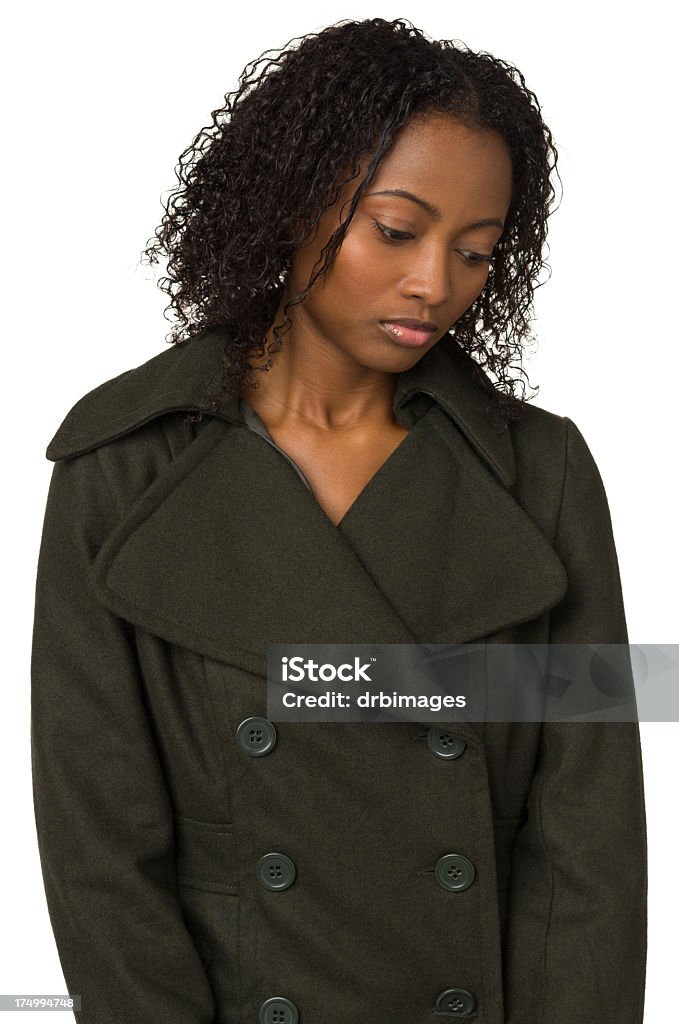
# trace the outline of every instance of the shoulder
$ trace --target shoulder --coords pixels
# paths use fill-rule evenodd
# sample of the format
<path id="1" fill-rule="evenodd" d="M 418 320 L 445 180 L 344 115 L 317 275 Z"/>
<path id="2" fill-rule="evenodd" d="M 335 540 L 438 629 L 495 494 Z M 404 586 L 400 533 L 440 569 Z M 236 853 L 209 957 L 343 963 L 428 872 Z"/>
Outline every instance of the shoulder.
<path id="1" fill-rule="evenodd" d="M 564 476 L 570 419 L 546 408 L 527 402 L 522 408 L 522 418 L 510 422 L 509 429 L 514 455 L 517 487 L 522 492 L 529 488 L 554 495 L 561 491 Z"/>
<path id="2" fill-rule="evenodd" d="M 603 474 L 584 433 L 572 418 L 530 403 L 525 403 L 522 418 L 511 422 L 508 430 L 511 437 L 515 466 L 514 496 L 535 519 L 544 524 L 548 536 L 555 537 L 558 523 L 565 518 L 576 520 L 580 517 L 609 514 Z"/>
<path id="3" fill-rule="evenodd" d="M 588 466 L 596 469 L 595 459 L 581 430 L 571 417 L 559 414 L 532 404 L 525 404 L 522 418 L 511 423 L 509 428 L 516 457 L 524 466 L 531 463 L 543 465 L 550 463 L 561 468 L 564 478 L 569 468 Z"/>
<path id="4" fill-rule="evenodd" d="M 218 384 L 221 371 L 221 355 L 226 339 L 224 332 L 217 329 L 201 333 L 184 342 L 170 346 L 145 362 L 100 384 L 81 397 L 66 414 L 46 449 L 46 458 L 54 462 L 71 458 L 92 451 L 157 419 L 181 412 L 196 410 L 210 391 Z"/>
<path id="5" fill-rule="evenodd" d="M 598 535 L 602 551 L 608 543 L 611 530 L 611 515 L 605 483 L 606 468 L 593 453 L 594 442 L 587 438 L 576 422 L 567 415 L 558 415 L 540 407 L 528 404 L 522 419 L 513 423 L 511 427 L 517 472 L 516 497 L 532 515 L 548 525 L 547 531 L 555 543 L 570 532 L 572 547 L 579 547 L 589 535 Z"/>

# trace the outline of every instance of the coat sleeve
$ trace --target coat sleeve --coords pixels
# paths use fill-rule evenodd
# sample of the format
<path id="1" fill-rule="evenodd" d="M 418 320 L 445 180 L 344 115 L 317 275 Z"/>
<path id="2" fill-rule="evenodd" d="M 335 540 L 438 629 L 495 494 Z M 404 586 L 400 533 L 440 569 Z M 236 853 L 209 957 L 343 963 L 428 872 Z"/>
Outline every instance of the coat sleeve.
<path id="1" fill-rule="evenodd" d="M 540 747 L 528 802 L 526 819 L 513 847 L 508 930 L 505 953 L 506 1024 L 642 1024 L 645 990 L 647 869 L 645 807 L 639 727 L 635 720 L 619 722 L 547 722 L 542 725 Z M 568 573 L 567 595 L 551 614 L 550 642 L 556 644 L 627 644 L 628 640 L 618 564 L 606 494 L 597 466 L 577 426 L 566 418 L 567 454 L 555 547 Z M 630 693 L 634 684 L 628 658 Z"/>
<path id="2" fill-rule="evenodd" d="M 143 687 L 131 627 L 98 604 L 88 585 L 86 571 L 115 522 L 114 506 L 95 451 L 54 464 L 48 493 L 37 570 L 31 663 L 31 748 L 34 806 L 40 859 L 50 919 L 69 994 L 81 996 L 82 1018 L 90 1024 L 144 1024 L 153 1020 L 169 1024 L 211 1024 L 214 1018 L 213 997 L 201 960 L 184 922 L 177 895 L 172 808 L 145 707 Z"/>

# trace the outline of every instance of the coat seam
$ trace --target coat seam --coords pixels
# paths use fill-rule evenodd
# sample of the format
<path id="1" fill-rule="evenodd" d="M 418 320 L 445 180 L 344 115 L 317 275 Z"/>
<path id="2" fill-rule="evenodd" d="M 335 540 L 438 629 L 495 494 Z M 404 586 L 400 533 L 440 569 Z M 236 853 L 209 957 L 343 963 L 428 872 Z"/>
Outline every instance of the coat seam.
<path id="1" fill-rule="evenodd" d="M 233 826 L 229 823 L 221 823 L 207 822 L 180 814 L 175 814 L 175 818 L 182 822 L 188 822 L 193 826 L 197 826 L 197 831 L 203 831 L 218 835 L 231 835 L 233 832 Z"/>
<path id="2" fill-rule="evenodd" d="M 158 427 L 163 438 L 169 458 L 170 463 L 174 460 L 175 456 L 168 431 L 166 429 L 166 424 L 163 423 L 163 418 L 161 417 L 158 421 Z M 188 443 L 184 435 L 184 431 L 182 428 L 181 420 L 178 424 L 180 429 L 183 446 L 180 452 L 184 450 Z"/>
<path id="3" fill-rule="evenodd" d="M 554 546 L 558 535 L 562 516 L 565 497 L 568 462 L 568 458 L 570 449 L 570 430 L 571 422 L 568 417 L 563 417 L 565 424 L 565 435 L 562 476 L 560 494 L 552 542 Z"/>
<path id="4" fill-rule="evenodd" d="M 543 944 L 542 969 L 542 987 L 540 1009 L 540 1022 L 544 1022 L 547 970 L 547 962 L 548 956 L 547 951 L 549 935 L 552 921 L 554 902 L 554 876 L 551 858 L 543 827 L 543 793 L 545 776 L 541 773 L 538 785 L 537 804 L 538 833 L 544 850 L 549 871 L 549 881 L 550 885 L 549 902 L 546 918 Z M 543 724 L 542 735 L 545 745 L 545 757 L 549 746 L 549 739 L 546 737 Z"/>
<path id="5" fill-rule="evenodd" d="M 647 820 L 642 745 L 639 726 L 637 722 L 635 727 L 636 735 L 636 752 L 637 770 L 641 779 L 641 790 L 642 812 L 643 816 L 641 836 L 643 855 L 644 879 L 644 906 L 646 907 L 644 933 L 644 943 L 645 951 L 644 962 L 640 970 L 639 1013 L 639 1021 L 643 1020 L 646 997 L 645 987 L 646 973 L 646 964 L 648 953 L 648 915 L 647 911 L 648 895 L 648 843 Z"/>
<path id="6" fill-rule="evenodd" d="M 100 450 L 96 449 L 94 453 L 99 470 L 111 500 L 115 505 L 117 513 L 121 515 L 124 511 L 114 488 L 108 472 L 101 457 Z"/>
<path id="7" fill-rule="evenodd" d="M 238 895 L 240 890 L 238 883 L 223 883 L 218 880 L 212 879 L 206 879 L 195 876 L 181 873 L 177 877 L 177 883 L 180 887 L 192 889 L 199 891 L 213 892 L 222 895 Z"/>
<path id="8" fill-rule="evenodd" d="M 476 931 L 477 943 L 478 959 L 480 966 L 480 981 L 482 994 L 487 991 L 486 983 L 485 956 L 485 952 L 482 938 L 482 927 L 477 927 Z M 482 849 L 484 844 L 482 843 L 481 830 L 481 814 L 476 814 L 475 819 L 474 840 L 476 849 Z M 483 908 L 482 904 L 480 884 L 476 889 L 476 914 L 477 922 L 483 919 Z M 476 783 L 480 791 L 485 790 L 482 781 L 477 772 Z M 481 791 L 481 804 L 486 794 Z M 480 759 L 484 757 L 483 751 L 480 751 Z M 483 1015 L 484 1009 L 482 1005 L 481 1010 Z"/>

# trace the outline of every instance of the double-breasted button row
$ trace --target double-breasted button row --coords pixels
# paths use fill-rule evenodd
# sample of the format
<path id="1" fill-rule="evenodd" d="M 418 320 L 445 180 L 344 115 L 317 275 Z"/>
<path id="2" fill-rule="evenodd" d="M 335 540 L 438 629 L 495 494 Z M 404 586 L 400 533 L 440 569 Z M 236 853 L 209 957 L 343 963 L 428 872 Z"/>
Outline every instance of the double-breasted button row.
<path id="1" fill-rule="evenodd" d="M 261 716 L 250 716 L 237 726 L 236 739 L 239 750 L 251 757 L 264 756 L 272 751 L 277 741 L 277 732 L 273 722 Z M 283 891 L 295 883 L 296 867 L 290 856 L 277 851 L 264 854 L 257 863 L 256 872 L 258 880 L 263 887 L 271 891 Z M 442 856 L 435 865 L 434 874 L 439 885 L 446 890 L 460 892 L 471 886 L 475 878 L 474 864 L 464 854 L 450 853 Z M 472 1016 L 476 1007 L 475 997 L 469 991 L 459 988 L 450 988 L 442 991 L 436 998 L 434 1013 L 438 1015 L 462 1018 Z M 294 1002 L 283 996 L 272 996 L 262 1003 L 259 1010 L 259 1024 L 299 1024 L 299 1011 Z M 447 731 L 432 726 L 427 733 L 427 745 L 432 754 L 442 759 L 451 760 L 459 758 L 466 748 L 466 740 Z"/>
<path id="2" fill-rule="evenodd" d="M 436 998 L 435 1009 L 435 1014 L 461 1018 L 470 1017 L 476 1009 L 476 1000 L 473 994 L 464 988 L 450 988 L 442 991 Z M 299 1018 L 299 1012 L 297 1006 L 288 998 L 281 996 L 275 996 L 269 998 L 262 1003 L 259 1011 L 259 1024 L 298 1024 Z"/>
<path id="3" fill-rule="evenodd" d="M 269 753 L 276 744 L 277 734 L 274 724 L 269 720 L 260 716 L 252 716 L 240 722 L 236 734 L 237 744 L 242 751 L 252 757 L 258 757 Z M 296 867 L 291 858 L 282 852 L 269 852 L 261 857 L 257 863 L 256 872 L 259 882 L 267 889 L 273 891 L 281 891 L 290 887 L 296 878 Z M 280 1009 L 274 1003 L 280 1003 L 279 998 L 263 1004 L 269 1015 L 265 1021 L 275 1021 L 279 1024 L 285 1024 L 296 1019 L 285 1015 L 289 1012 L 296 1011 L 292 1003 L 287 1009 Z M 286 999 L 283 1003 L 290 1003 Z"/>
<path id="4" fill-rule="evenodd" d="M 441 887 L 451 891 L 462 891 L 470 887 L 475 878 L 475 867 L 469 858 L 460 853 L 450 853 L 439 858 L 434 869 L 436 880 Z M 271 852 L 262 856 L 257 863 L 257 878 L 264 887 L 273 891 L 285 890 L 292 885 L 296 877 L 296 867 L 291 858 L 282 852 Z"/>
<path id="5" fill-rule="evenodd" d="M 274 723 L 262 716 L 251 716 L 241 722 L 237 728 L 236 737 L 237 743 L 241 751 L 251 757 L 257 757 L 265 755 L 271 752 L 277 741 L 277 733 Z M 462 737 L 436 727 L 430 727 L 427 733 L 427 745 L 432 754 L 442 759 L 451 760 L 460 757 L 466 748 L 466 742 Z"/>
<path id="6" fill-rule="evenodd" d="M 281 852 L 272 852 L 262 856 L 259 860 L 257 866 L 257 876 L 261 884 L 267 889 L 277 891 L 286 889 L 294 882 L 296 875 L 295 865 L 291 858 Z M 274 996 L 269 998 L 260 1006 L 259 1015 L 259 1024 L 298 1024 L 299 1014 L 297 1006 L 288 998 L 281 996 Z"/>

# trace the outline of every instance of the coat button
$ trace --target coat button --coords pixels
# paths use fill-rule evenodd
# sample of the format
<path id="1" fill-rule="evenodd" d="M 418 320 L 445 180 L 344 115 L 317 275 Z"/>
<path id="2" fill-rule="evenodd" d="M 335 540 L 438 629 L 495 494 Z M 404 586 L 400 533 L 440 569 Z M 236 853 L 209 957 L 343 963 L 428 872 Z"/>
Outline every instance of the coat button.
<path id="1" fill-rule="evenodd" d="M 299 1018 L 299 1013 L 295 1004 L 290 1000 L 284 997 L 276 996 L 268 999 L 260 1006 L 259 1013 L 259 1020 L 260 1024 L 298 1024 Z"/>
<path id="2" fill-rule="evenodd" d="M 266 889 L 277 891 L 287 889 L 294 882 L 296 875 L 296 869 L 294 863 L 286 854 L 271 852 L 261 857 L 257 864 L 257 878 Z"/>
<path id="3" fill-rule="evenodd" d="M 428 731 L 427 736 L 427 743 L 430 750 L 435 756 L 444 759 L 453 759 L 459 757 L 464 751 L 466 747 L 466 742 L 460 737 L 432 726 Z"/>
<path id="4" fill-rule="evenodd" d="M 277 734 L 274 724 L 268 719 L 254 715 L 242 721 L 237 728 L 236 738 L 239 748 L 246 754 L 252 757 L 258 757 L 269 753 L 275 745 L 277 738 Z"/>
<path id="5" fill-rule="evenodd" d="M 475 998 L 469 991 L 459 988 L 452 988 L 441 991 L 436 1000 L 435 1012 L 441 1014 L 449 1015 L 457 1017 L 466 1017 L 472 1014 L 476 1007 L 476 1002 Z"/>
<path id="6" fill-rule="evenodd" d="M 473 883 L 475 876 L 475 869 L 473 864 L 466 856 L 452 852 L 440 858 L 435 866 L 435 874 L 437 882 L 445 889 L 455 891 L 461 891 L 466 889 Z"/>

